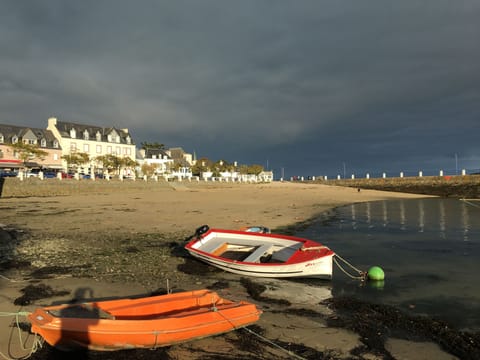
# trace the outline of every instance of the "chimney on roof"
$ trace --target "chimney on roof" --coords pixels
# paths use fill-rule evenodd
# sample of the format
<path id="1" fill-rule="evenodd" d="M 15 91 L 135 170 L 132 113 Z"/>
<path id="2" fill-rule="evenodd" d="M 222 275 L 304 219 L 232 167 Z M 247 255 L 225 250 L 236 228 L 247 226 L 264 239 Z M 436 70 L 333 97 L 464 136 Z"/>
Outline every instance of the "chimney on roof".
<path id="1" fill-rule="evenodd" d="M 49 127 L 50 125 L 55 126 L 57 125 L 57 118 L 53 117 L 51 117 L 48 119 L 48 123 Z"/>
<path id="2" fill-rule="evenodd" d="M 122 131 L 127 134 L 128 134 L 129 130 L 128 132 L 128 128 L 125 128 L 120 130 Z"/>

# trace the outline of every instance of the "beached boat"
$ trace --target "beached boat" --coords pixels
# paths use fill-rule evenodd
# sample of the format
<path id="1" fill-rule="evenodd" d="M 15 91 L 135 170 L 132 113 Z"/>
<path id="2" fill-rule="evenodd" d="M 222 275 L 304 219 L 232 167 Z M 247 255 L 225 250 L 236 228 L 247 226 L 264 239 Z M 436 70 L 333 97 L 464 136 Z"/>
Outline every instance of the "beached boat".
<path id="1" fill-rule="evenodd" d="M 260 277 L 285 278 L 300 277 L 310 277 L 330 279 L 332 275 L 332 265 L 334 252 L 327 247 L 311 240 L 290 236 L 276 234 L 237 230 L 210 229 L 206 224 L 196 230 L 195 234 L 187 244 L 185 248 L 191 255 L 207 263 L 229 272 L 244 275 Z"/>
<path id="2" fill-rule="evenodd" d="M 262 312 L 253 304 L 243 301 L 235 302 L 222 298 L 215 292 L 206 289 L 150 297 L 136 298 L 125 298 L 113 300 L 51 306 L 36 309 L 28 318 L 31 323 L 31 331 L 43 337 L 47 343 L 63 350 L 70 350 L 83 347 L 95 350 L 117 350 L 135 348 L 155 348 L 227 332 L 256 322 Z"/>

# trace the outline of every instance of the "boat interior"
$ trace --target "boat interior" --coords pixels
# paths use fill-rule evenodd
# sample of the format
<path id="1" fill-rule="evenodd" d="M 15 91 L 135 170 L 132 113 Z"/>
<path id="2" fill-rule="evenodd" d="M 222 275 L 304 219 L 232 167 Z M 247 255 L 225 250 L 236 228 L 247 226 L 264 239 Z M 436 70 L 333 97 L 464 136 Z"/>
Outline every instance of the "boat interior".
<path id="1" fill-rule="evenodd" d="M 219 234 L 202 240 L 202 244 L 197 249 L 222 258 L 244 262 L 259 263 L 281 263 L 285 262 L 302 246 L 302 242 L 279 240 L 278 242 L 272 241 L 267 241 L 261 237 L 245 238 L 228 236 L 229 234 Z"/>
<path id="2" fill-rule="evenodd" d="M 206 293 L 205 295 L 192 297 L 176 298 L 169 301 L 160 301 L 154 298 L 143 298 L 144 301 L 123 299 L 103 302 L 91 302 L 55 307 L 46 310 L 52 315 L 56 317 L 69 318 L 80 318 L 85 319 L 89 318 L 119 320 L 144 320 L 190 316 L 209 312 L 242 306 L 243 304 L 238 302 L 234 302 L 221 298 L 215 293 Z"/>

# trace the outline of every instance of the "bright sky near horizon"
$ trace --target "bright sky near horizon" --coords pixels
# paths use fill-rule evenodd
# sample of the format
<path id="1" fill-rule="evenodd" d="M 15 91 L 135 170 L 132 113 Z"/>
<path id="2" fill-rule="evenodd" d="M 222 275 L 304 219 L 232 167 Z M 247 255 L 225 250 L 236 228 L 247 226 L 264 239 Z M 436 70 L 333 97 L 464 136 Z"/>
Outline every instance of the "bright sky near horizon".
<path id="1" fill-rule="evenodd" d="M 480 1 L 389 1 L 257 0 L 228 1 L 222 0 L 128 1 L 124 0 L 42 1 L 3 0 L 0 4 L 0 123 L 46 128 L 48 118 L 53 116 L 65 121 L 103 126 L 128 127 L 138 145 L 144 141 L 165 143 L 168 147 L 181 146 L 188 152 L 215 160 L 262 165 L 279 174 L 294 176 L 379 173 L 396 174 L 400 171 L 480 169 Z"/>

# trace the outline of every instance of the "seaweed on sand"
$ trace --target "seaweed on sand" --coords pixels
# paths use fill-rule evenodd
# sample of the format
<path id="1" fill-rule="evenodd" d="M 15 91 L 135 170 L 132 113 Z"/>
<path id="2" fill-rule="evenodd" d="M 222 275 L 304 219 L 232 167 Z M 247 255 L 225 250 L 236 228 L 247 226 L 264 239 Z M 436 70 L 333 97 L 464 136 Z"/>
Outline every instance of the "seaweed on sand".
<path id="1" fill-rule="evenodd" d="M 327 320 L 329 326 L 340 327 L 345 327 L 359 334 L 366 348 L 357 348 L 355 356 L 367 351 L 373 351 L 388 358 L 392 358 L 385 348 L 385 341 L 391 336 L 416 341 L 431 341 L 436 343 L 449 353 L 463 359 L 480 359 L 480 333 L 472 334 L 456 330 L 447 323 L 422 316 L 410 316 L 391 306 L 367 303 L 350 297 L 340 297 L 327 299 L 323 302 L 336 310 L 336 316 Z"/>
<path id="2" fill-rule="evenodd" d="M 135 349 L 110 352 L 106 351 L 88 351 L 90 350 L 66 352 L 59 350 L 45 343 L 42 348 L 32 355 L 29 359 L 38 360 L 60 360 L 68 358 L 70 360 L 82 360 L 86 359 L 93 360 L 125 360 L 136 359 L 140 360 L 157 359 L 161 359 L 166 360 L 175 359 L 168 355 L 168 348 L 161 348 L 153 350 L 149 349 Z"/>
<path id="3" fill-rule="evenodd" d="M 182 272 L 186 274 L 195 275 L 204 275 L 221 272 L 222 270 L 204 263 L 195 259 L 185 258 L 185 263 L 177 265 L 177 269 Z"/>

